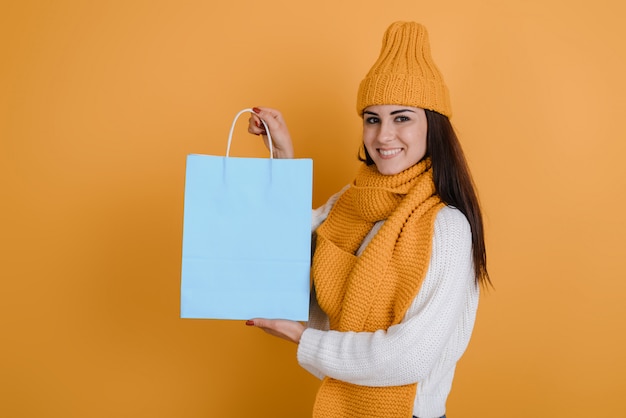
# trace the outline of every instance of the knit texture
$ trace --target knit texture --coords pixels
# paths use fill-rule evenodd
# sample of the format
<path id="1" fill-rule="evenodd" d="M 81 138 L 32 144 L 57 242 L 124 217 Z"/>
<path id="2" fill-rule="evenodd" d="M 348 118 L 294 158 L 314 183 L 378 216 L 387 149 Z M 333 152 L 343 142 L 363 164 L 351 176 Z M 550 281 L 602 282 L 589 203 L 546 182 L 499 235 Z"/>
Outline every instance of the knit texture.
<path id="1" fill-rule="evenodd" d="M 309 319 L 305 330 L 298 345 L 297 356 L 299 365 L 319 379 L 329 376 L 342 381 L 365 386 L 396 386 L 419 382 L 414 402 L 413 416 L 431 418 L 443 416 L 446 411 L 446 402 L 454 379 L 455 367 L 470 342 L 479 300 L 479 288 L 476 283 L 473 265 L 471 228 L 465 216 L 456 207 L 444 206 L 438 211 L 434 224 L 431 254 L 428 270 L 416 296 L 401 322 L 383 331 L 353 333 L 330 331 L 328 318 L 318 305 L 316 294 L 313 287 Z M 324 222 L 333 206 L 348 187 L 333 196 L 323 205 L 312 212 L 312 232 Z M 356 254 L 362 254 L 385 221 L 380 221 L 375 224 L 362 243 Z"/>
<path id="2" fill-rule="evenodd" d="M 418 291 L 428 268 L 432 243 L 433 225 L 437 212 L 443 205 L 435 192 L 430 161 L 427 159 L 396 175 L 386 176 L 379 174 L 375 167 L 363 165 L 357 174 L 354 184 L 336 202 L 324 223 L 317 230 L 317 240 L 313 266 L 314 281 L 319 305 L 328 316 L 331 330 L 344 331 L 376 331 L 400 323 Z M 383 387 L 360 386 L 325 377 L 317 396 L 313 416 L 338 418 L 359 417 L 411 417 L 417 384 Z M 360 256 L 354 255 L 376 221 L 387 220 Z"/>
<path id="3" fill-rule="evenodd" d="M 452 113 L 448 90 L 440 72 L 432 59 L 427 29 L 417 22 L 395 22 L 387 30 L 384 35 L 380 54 L 378 59 L 360 84 L 357 96 L 357 111 L 360 116 L 366 107 L 374 105 L 404 105 L 432 110 L 449 117 Z"/>

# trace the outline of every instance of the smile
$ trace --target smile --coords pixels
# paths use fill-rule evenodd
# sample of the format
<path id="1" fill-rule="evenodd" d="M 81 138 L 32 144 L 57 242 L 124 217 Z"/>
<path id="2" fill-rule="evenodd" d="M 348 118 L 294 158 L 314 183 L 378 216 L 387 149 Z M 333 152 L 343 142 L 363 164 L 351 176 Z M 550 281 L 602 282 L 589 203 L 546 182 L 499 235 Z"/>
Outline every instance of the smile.
<path id="1" fill-rule="evenodd" d="M 383 157 L 390 157 L 394 156 L 398 154 L 402 151 L 402 148 L 395 148 L 397 149 L 392 149 L 388 150 L 378 149 L 379 154 Z"/>

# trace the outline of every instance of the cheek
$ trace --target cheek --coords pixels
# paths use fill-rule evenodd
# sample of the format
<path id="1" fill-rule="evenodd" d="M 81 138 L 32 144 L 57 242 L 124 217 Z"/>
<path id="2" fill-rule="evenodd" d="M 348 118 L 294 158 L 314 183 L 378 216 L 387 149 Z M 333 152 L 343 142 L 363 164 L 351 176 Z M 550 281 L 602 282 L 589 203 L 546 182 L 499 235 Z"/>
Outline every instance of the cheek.
<path id="1" fill-rule="evenodd" d="M 424 156 L 426 154 L 427 148 L 426 136 L 425 132 L 421 132 L 412 139 L 412 157 L 417 161 L 421 160 Z"/>
<path id="2" fill-rule="evenodd" d="M 368 130 L 364 129 L 363 133 L 362 138 L 363 143 L 368 152 L 371 152 L 373 140 L 374 136 Z"/>
<path id="3" fill-rule="evenodd" d="M 419 147 L 420 159 L 426 154 L 427 150 L 427 144 L 425 139 L 421 141 L 420 140 Z"/>

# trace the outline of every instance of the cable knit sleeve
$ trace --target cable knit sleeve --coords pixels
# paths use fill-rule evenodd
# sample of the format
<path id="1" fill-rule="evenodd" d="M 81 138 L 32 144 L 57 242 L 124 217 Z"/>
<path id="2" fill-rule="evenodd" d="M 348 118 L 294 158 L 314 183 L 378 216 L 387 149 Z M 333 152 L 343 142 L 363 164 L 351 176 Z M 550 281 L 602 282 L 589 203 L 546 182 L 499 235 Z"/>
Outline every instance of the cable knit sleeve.
<path id="1" fill-rule="evenodd" d="M 318 377 L 328 376 L 354 384 L 373 386 L 392 386 L 420 382 L 428 378 L 433 373 L 445 374 L 451 371 L 466 348 L 473 328 L 478 300 L 478 288 L 475 283 L 471 249 L 471 231 L 468 221 L 460 211 L 451 207 L 443 207 L 436 217 L 432 251 L 429 269 L 419 292 L 401 323 L 384 330 L 373 332 L 342 332 L 322 330 L 308 327 L 302 335 L 297 354 L 300 365 Z"/>

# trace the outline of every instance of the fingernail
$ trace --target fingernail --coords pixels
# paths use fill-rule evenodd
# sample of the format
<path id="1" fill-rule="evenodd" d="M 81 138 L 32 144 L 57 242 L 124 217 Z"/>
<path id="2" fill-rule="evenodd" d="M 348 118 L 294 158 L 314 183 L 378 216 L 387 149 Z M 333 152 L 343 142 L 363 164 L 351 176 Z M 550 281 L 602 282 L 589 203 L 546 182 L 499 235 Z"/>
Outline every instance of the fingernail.
<path id="1" fill-rule="evenodd" d="M 245 324 L 245 325 L 250 326 L 254 326 L 254 321 L 252 320 L 247 320 Z"/>
<path id="2" fill-rule="evenodd" d="M 253 107 L 252 110 L 256 113 L 260 113 L 261 110 L 257 107 Z"/>
<path id="3" fill-rule="evenodd" d="M 260 128 L 261 127 L 261 123 L 258 121 L 255 122 L 256 126 Z"/>

